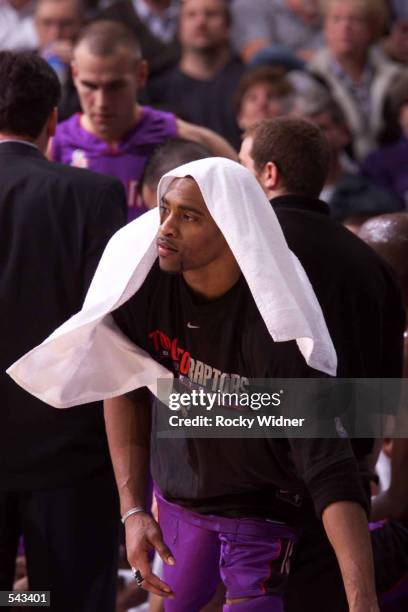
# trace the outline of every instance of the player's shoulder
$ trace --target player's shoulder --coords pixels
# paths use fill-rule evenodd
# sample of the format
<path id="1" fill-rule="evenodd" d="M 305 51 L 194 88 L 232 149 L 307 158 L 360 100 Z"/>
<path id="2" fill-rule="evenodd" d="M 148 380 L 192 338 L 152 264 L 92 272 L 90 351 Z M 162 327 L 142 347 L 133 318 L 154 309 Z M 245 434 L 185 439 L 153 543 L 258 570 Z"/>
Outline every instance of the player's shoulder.
<path id="1" fill-rule="evenodd" d="M 57 139 L 68 136 L 78 136 L 80 131 L 79 117 L 79 113 L 76 113 L 71 116 L 65 120 L 59 123 L 56 128 L 56 133 L 54 138 L 58 138 Z"/>
<path id="2" fill-rule="evenodd" d="M 142 117 L 140 122 L 135 126 L 135 136 L 141 137 L 144 134 L 149 134 L 149 137 L 154 137 L 154 135 L 175 136 L 177 130 L 176 117 L 173 113 L 157 109 L 150 106 L 142 106 Z"/>

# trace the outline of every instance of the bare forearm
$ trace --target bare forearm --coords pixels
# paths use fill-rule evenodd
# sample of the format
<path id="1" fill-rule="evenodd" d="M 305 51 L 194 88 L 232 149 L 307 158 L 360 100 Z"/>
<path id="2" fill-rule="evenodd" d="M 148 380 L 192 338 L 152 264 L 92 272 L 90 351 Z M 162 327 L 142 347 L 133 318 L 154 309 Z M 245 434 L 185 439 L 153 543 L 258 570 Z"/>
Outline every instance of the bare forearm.
<path id="1" fill-rule="evenodd" d="M 222 137 L 213 131 L 206 128 L 177 119 L 177 130 L 180 137 L 197 142 L 208 148 L 213 155 L 224 157 L 237 161 L 238 161 L 237 151 Z"/>
<path id="2" fill-rule="evenodd" d="M 375 590 L 374 572 L 370 537 L 369 535 L 367 519 L 363 509 L 357 503 L 344 501 L 331 504 L 324 510 L 322 518 L 328 538 L 334 549 L 340 568 L 349 605 L 350 612 L 378 612 L 378 607 Z"/>
<path id="3" fill-rule="evenodd" d="M 138 393 L 126 395 L 104 401 L 104 409 L 105 423 L 111 457 L 120 498 L 121 512 L 122 514 L 134 506 L 144 506 L 149 462 L 150 418 L 150 407 L 147 393 L 143 391 Z"/>

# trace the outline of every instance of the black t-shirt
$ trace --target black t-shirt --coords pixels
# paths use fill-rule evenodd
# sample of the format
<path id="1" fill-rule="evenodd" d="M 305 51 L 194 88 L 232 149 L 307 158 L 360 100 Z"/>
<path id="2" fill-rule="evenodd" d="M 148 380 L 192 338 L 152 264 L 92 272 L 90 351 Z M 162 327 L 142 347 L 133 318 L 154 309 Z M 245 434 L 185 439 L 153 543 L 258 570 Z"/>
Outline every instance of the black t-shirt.
<path id="1" fill-rule="evenodd" d="M 177 66 L 149 81 L 147 93 L 147 99 L 150 104 L 173 112 L 186 121 L 212 129 L 225 138 L 236 148 L 240 148 L 240 132 L 235 119 L 235 111 L 233 103 L 233 98 L 244 70 L 242 62 L 234 56 L 227 64 L 210 79 L 206 80 L 194 78 L 184 73 Z"/>
<path id="2" fill-rule="evenodd" d="M 165 408 L 156 405 L 152 421 L 152 473 L 155 481 L 166 498 L 204 513 L 232 516 L 266 516 L 278 520 L 287 517 L 293 506 L 278 501 L 284 491 L 304 497 L 304 506 L 312 514 L 311 497 L 318 516 L 329 503 L 345 499 L 365 504 L 355 461 L 348 440 L 337 438 L 333 422 L 333 439 L 255 439 L 247 438 L 201 439 L 164 438 L 155 436 L 159 411 Z M 128 337 L 176 375 L 204 387 L 211 379 L 214 390 L 233 392 L 250 378 L 306 378 L 323 375 L 308 367 L 295 341 L 275 343 L 270 336 L 243 276 L 222 298 L 201 303 L 187 286 L 182 276 L 163 273 L 156 263 L 139 292 L 113 313 L 116 323 Z"/>

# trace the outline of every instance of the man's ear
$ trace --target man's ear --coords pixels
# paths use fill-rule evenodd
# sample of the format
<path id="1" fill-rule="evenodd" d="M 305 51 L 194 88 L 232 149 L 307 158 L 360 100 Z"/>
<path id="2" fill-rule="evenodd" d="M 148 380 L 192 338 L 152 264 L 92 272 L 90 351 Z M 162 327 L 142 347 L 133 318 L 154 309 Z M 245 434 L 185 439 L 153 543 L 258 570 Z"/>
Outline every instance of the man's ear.
<path id="1" fill-rule="evenodd" d="M 46 132 L 47 138 L 51 138 L 55 135 L 58 119 L 58 110 L 56 106 L 51 113 L 47 121 L 46 128 Z"/>
<path id="2" fill-rule="evenodd" d="M 269 161 L 265 165 L 262 171 L 262 181 L 264 188 L 270 191 L 274 191 L 277 189 L 280 178 L 279 170 L 274 162 Z"/>
<path id="3" fill-rule="evenodd" d="M 148 65 L 147 61 L 142 59 L 137 62 L 137 68 L 136 66 L 137 76 L 137 84 L 138 90 L 140 90 L 144 88 L 146 84 L 149 72 Z"/>

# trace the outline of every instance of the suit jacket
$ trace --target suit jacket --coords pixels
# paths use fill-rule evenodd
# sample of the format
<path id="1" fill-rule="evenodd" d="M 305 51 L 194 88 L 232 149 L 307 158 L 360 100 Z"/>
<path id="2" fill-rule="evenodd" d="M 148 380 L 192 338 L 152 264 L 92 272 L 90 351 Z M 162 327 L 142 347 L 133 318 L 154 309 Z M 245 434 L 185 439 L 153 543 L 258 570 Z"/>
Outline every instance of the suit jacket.
<path id="1" fill-rule="evenodd" d="M 66 485 L 110 467 L 110 463 L 103 423 L 102 406 L 95 404 L 60 412 L 38 400 L 19 387 L 5 373 L 5 369 L 26 352 L 41 342 L 58 326 L 80 309 L 88 286 L 103 250 L 110 236 L 126 222 L 126 197 L 121 183 L 113 178 L 50 162 L 36 148 L 21 142 L 0 143 L 0 410 L 0 489 L 31 489 Z"/>
<path id="2" fill-rule="evenodd" d="M 141 46 L 143 58 L 147 60 L 149 65 L 149 74 L 155 75 L 177 63 L 180 53 L 179 46 L 176 39 L 168 44 L 164 43 L 149 30 L 140 19 L 135 11 L 131 0 L 119 0 L 100 12 L 97 16 L 98 19 L 103 19 L 119 21 L 131 29 L 138 40 Z"/>

